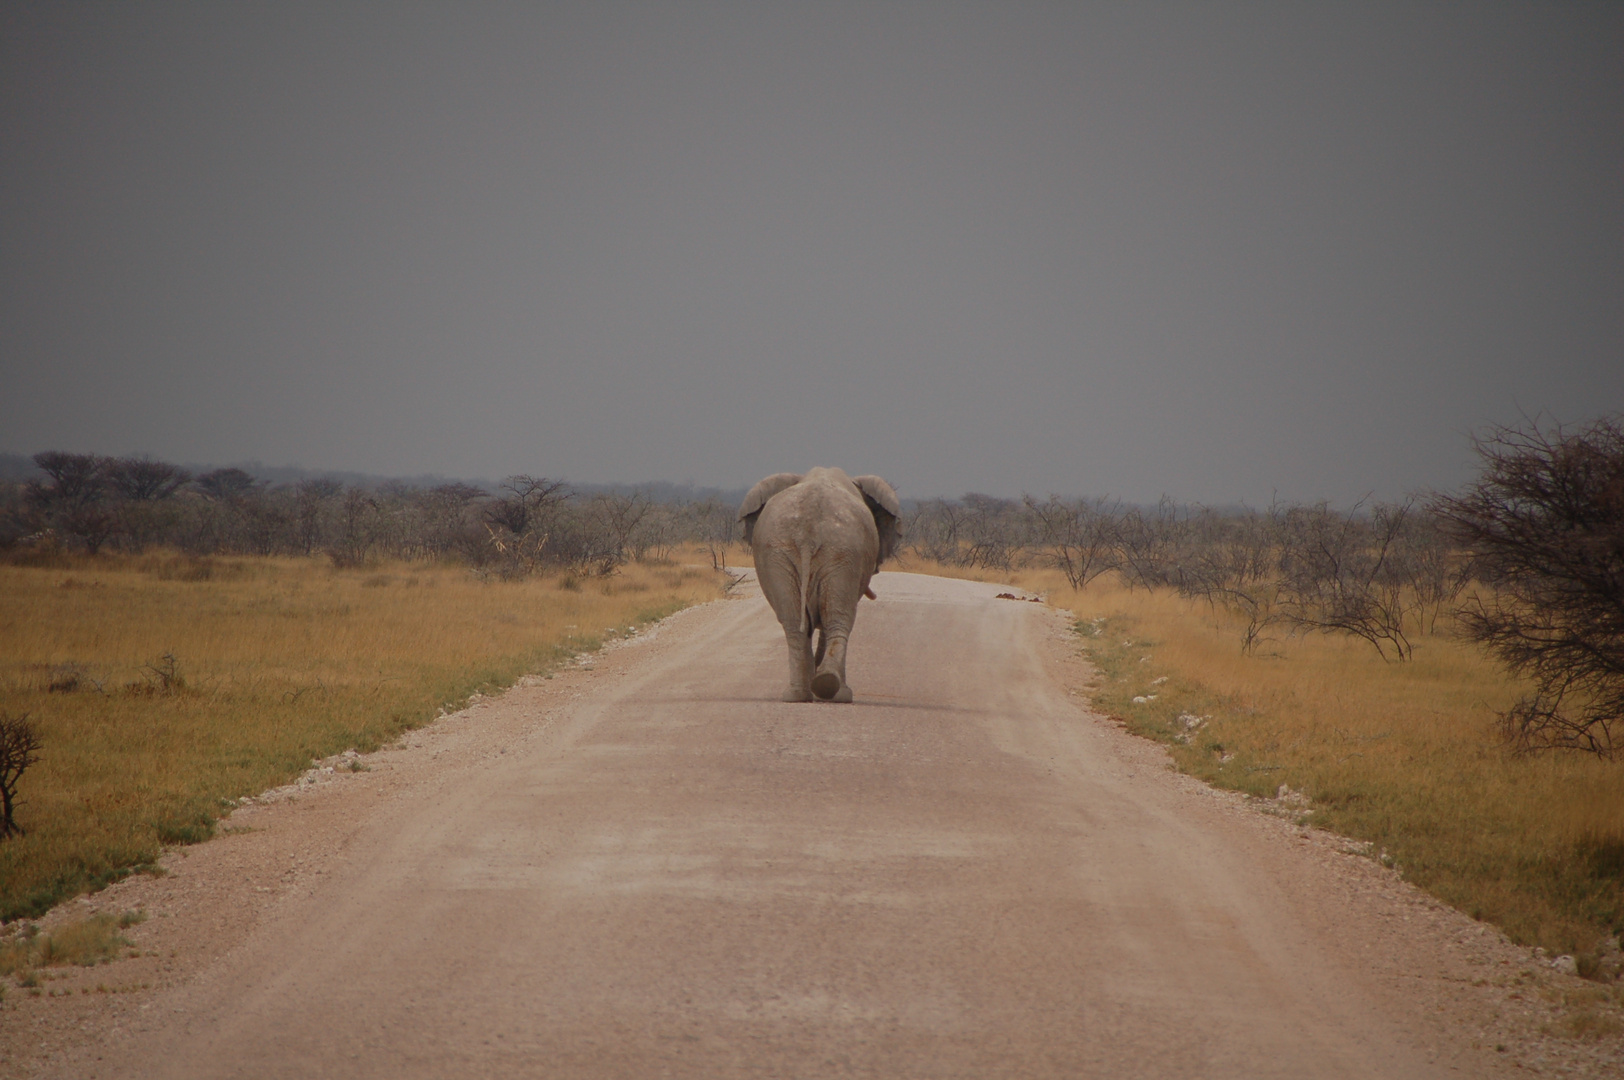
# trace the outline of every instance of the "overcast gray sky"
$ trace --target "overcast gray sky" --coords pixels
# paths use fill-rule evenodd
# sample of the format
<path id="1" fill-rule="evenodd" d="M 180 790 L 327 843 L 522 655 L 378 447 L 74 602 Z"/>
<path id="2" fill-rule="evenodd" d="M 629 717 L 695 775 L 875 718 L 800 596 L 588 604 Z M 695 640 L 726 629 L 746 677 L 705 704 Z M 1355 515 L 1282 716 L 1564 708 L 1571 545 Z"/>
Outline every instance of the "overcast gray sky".
<path id="1" fill-rule="evenodd" d="M 669 480 L 733 486 L 821 463 L 885 475 L 907 496 L 1034 491 L 1207 501 L 1391 495 L 1468 476 L 1470 430 L 1542 411 L 1569 422 L 1624 408 L 1624 5 L 1543 3 L 681 4 L 9 3 L 0 24 L 0 449 L 145 452 L 173 460 L 491 477 L 522 470 L 592 482 Z"/>

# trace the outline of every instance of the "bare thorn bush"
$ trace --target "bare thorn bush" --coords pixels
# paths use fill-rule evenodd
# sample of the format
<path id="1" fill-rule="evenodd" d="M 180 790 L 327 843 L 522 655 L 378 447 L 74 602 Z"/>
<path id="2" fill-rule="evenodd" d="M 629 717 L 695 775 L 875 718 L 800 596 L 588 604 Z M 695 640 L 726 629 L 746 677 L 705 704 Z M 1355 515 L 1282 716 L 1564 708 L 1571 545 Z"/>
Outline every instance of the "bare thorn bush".
<path id="1" fill-rule="evenodd" d="M 1433 505 L 1471 559 L 1479 584 L 1458 612 L 1465 631 L 1512 671 L 1532 679 L 1534 690 L 1501 716 L 1504 734 L 1524 749 L 1574 748 L 1606 757 L 1616 756 L 1624 723 L 1624 430 L 1618 418 L 1604 418 L 1576 430 L 1531 422 L 1520 427 L 1497 427 L 1474 441 L 1483 473 L 1459 495 L 1439 497 Z"/>
<path id="2" fill-rule="evenodd" d="M 16 821 L 15 812 L 18 804 L 17 791 L 20 780 L 29 767 L 36 763 L 42 744 L 26 714 L 16 716 L 0 711 L 0 838 L 24 835 L 25 831 Z"/>

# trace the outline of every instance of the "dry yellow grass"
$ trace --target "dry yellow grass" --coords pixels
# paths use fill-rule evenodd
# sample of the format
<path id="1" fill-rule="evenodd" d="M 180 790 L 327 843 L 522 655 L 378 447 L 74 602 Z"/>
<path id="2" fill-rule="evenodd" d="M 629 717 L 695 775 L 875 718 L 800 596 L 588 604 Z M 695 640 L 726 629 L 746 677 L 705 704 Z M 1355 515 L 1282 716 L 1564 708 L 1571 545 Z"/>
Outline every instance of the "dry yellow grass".
<path id="1" fill-rule="evenodd" d="M 1498 741 L 1493 718 L 1524 690 L 1470 645 L 1442 632 L 1418 637 L 1414 660 L 1385 663 L 1368 644 L 1345 636 L 1278 637 L 1250 656 L 1241 655 L 1239 625 L 1223 613 L 1167 592 L 1130 591 L 1106 577 L 1075 593 L 1058 572 L 1027 568 L 1006 575 L 959 571 L 912 561 L 897 568 L 1012 582 L 1078 615 L 1081 639 L 1100 671 L 1095 703 L 1139 733 L 1167 742 L 1180 767 L 1217 784 L 1270 798 L 1284 785 L 1311 798 L 1308 821 L 1371 843 L 1371 854 L 1397 866 L 1405 878 L 1474 916 L 1494 922 L 1520 941 L 1578 955 L 1583 969 L 1606 934 L 1624 931 L 1624 766 L 1574 754 L 1512 755 Z"/>
<path id="2" fill-rule="evenodd" d="M 32 968 L 69 965 L 92 966 L 112 960 L 130 944 L 118 931 L 145 920 L 144 912 L 126 911 L 121 917 L 99 914 L 61 924 L 49 933 L 37 933 L 38 928 L 30 924 L 24 928 L 26 932 L 0 944 L 0 975 L 20 974 L 25 985 L 29 983 L 27 974 Z"/>
<path id="3" fill-rule="evenodd" d="M 399 564 L 338 571 L 322 560 L 226 558 L 206 560 L 161 555 L 67 559 L 46 567 L 0 566 L 0 711 L 29 715 L 43 741 L 43 752 L 21 782 L 19 820 L 28 835 L 0 843 L 0 918 L 37 913 L 57 900 L 153 861 L 161 844 L 202 839 L 231 800 L 289 781 L 316 759 L 353 747 L 369 751 L 477 691 L 498 687 L 688 604 L 720 596 L 722 578 L 706 567 L 632 565 L 610 578 L 537 577 L 516 581 L 482 580 L 467 569 L 441 565 Z"/>

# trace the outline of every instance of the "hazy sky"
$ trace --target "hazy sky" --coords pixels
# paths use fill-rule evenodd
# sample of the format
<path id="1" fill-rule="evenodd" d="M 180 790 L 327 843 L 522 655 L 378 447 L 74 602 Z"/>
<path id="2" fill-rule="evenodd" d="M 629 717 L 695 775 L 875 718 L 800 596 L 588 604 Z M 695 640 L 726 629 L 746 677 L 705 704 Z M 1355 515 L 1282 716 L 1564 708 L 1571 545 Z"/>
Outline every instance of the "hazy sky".
<path id="1" fill-rule="evenodd" d="M 681 4 L 8 3 L 0 8 L 0 449 L 144 452 L 174 460 L 492 477 L 522 470 L 584 481 L 673 480 L 732 486 L 821 463 L 885 475 L 907 496 L 1033 491 L 1221 501 L 1395 494 L 1468 476 L 1471 429 L 1544 411 L 1568 422 L 1624 408 L 1624 4 L 1531 3 Z"/>

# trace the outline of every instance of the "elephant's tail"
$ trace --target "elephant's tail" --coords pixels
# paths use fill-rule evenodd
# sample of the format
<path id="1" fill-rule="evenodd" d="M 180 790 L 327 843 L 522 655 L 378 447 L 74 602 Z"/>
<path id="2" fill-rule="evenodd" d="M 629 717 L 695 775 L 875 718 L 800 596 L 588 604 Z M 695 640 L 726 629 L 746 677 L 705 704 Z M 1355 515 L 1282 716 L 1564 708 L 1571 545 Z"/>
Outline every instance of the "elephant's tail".
<path id="1" fill-rule="evenodd" d="M 812 566 L 813 552 L 808 546 L 802 545 L 798 553 L 798 593 L 801 608 L 800 631 L 803 635 L 809 635 L 816 624 L 815 608 L 816 602 L 812 594 Z"/>

